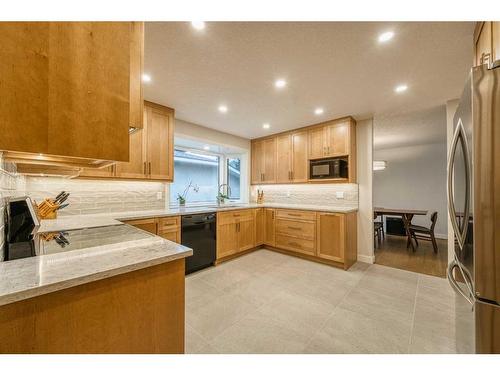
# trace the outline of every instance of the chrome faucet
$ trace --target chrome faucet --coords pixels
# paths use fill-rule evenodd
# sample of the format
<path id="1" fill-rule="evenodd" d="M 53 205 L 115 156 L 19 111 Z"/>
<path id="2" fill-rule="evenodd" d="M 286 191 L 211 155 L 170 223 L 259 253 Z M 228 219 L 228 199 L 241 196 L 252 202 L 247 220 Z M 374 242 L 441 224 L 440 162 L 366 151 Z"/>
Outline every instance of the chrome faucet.
<path id="1" fill-rule="evenodd" d="M 217 202 L 220 206 L 220 204 L 224 204 L 226 198 L 228 200 L 231 195 L 231 190 L 230 186 L 226 183 L 227 184 L 220 184 L 218 188 Z M 223 187 L 226 186 L 226 194 L 223 193 Z M 222 191 L 221 193 L 221 189 L 222 187 Z"/>

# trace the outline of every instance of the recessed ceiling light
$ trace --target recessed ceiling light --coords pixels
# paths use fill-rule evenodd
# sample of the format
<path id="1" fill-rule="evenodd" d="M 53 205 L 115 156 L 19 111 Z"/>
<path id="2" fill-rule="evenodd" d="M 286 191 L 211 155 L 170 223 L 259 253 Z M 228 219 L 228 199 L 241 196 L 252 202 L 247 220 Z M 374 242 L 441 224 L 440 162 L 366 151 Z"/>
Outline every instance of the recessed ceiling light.
<path id="1" fill-rule="evenodd" d="M 205 151 L 206 149 L 207 151 L 210 150 L 210 146 L 206 145 L 203 147 Z"/>
<path id="2" fill-rule="evenodd" d="M 270 124 L 269 123 L 265 123 L 261 126 L 265 129 L 269 129 L 270 128 Z"/>
<path id="3" fill-rule="evenodd" d="M 285 87 L 287 83 L 286 80 L 282 79 L 277 79 L 275 82 L 275 87 L 278 88 L 283 88 Z"/>
<path id="4" fill-rule="evenodd" d="M 324 113 L 324 112 L 323 108 L 321 108 L 319 107 L 315 109 L 314 112 L 316 115 L 320 115 Z"/>
<path id="5" fill-rule="evenodd" d="M 405 84 L 401 84 L 403 85 L 399 85 L 395 87 L 394 91 L 397 93 L 401 93 L 407 90 L 408 88 L 409 87 Z"/>
<path id="6" fill-rule="evenodd" d="M 220 105 L 218 108 L 219 112 L 224 113 L 226 113 L 228 110 L 227 106 L 223 105 Z"/>
<path id="7" fill-rule="evenodd" d="M 145 73 L 143 74 L 142 75 L 142 81 L 145 82 L 150 82 L 151 80 L 151 76 Z"/>
<path id="8" fill-rule="evenodd" d="M 394 37 L 394 32 L 390 31 L 388 31 L 379 35 L 378 40 L 380 43 L 384 43 L 390 40 Z"/>
<path id="9" fill-rule="evenodd" d="M 201 30 L 205 29 L 205 22 L 203 21 L 192 21 L 191 23 L 192 27 L 196 29 L 197 30 Z"/>

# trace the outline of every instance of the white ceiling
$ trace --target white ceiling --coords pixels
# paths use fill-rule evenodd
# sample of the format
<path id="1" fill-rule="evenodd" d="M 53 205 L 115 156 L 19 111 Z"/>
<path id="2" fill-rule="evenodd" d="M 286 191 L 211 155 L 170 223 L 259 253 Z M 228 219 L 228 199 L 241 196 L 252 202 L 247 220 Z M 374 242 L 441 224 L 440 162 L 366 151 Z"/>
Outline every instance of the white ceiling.
<path id="1" fill-rule="evenodd" d="M 145 99 L 175 108 L 177 118 L 243 137 L 253 138 L 348 115 L 360 119 L 372 116 L 386 116 L 430 108 L 460 95 L 472 58 L 472 45 L 473 23 L 429 22 L 386 23 L 364 22 L 318 22 L 314 23 L 294 22 L 209 22 L 203 31 L 195 31 L 188 22 L 147 22 L 145 32 L 145 72 L 151 75 L 152 81 L 145 85 Z M 386 44 L 378 44 L 378 33 L 393 29 L 395 37 Z M 276 78 L 285 78 L 289 83 L 284 90 L 277 90 L 273 84 Z M 404 94 L 394 94 L 394 86 L 405 82 L 409 88 Z M 220 104 L 228 105 L 229 110 L 225 115 L 216 110 Z M 320 116 L 314 115 L 313 110 L 320 105 L 326 111 Z M 271 130 L 261 129 L 264 122 L 271 123 Z"/>
<path id="2" fill-rule="evenodd" d="M 446 142 L 446 105 L 441 105 L 432 108 L 410 112 L 402 115 L 388 116 L 377 116 L 374 118 L 373 143 L 375 150 L 391 148 L 412 146 L 421 144 L 440 143 Z"/>

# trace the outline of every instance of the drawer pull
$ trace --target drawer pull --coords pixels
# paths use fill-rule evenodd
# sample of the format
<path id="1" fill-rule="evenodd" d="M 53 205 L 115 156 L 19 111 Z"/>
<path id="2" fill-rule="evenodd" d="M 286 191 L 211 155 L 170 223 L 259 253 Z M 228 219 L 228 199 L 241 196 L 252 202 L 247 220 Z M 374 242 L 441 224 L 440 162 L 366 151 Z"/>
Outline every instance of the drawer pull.
<path id="1" fill-rule="evenodd" d="M 291 246 L 297 247 L 301 248 L 300 244 L 299 244 L 296 242 L 288 242 L 288 245 Z"/>
<path id="2" fill-rule="evenodd" d="M 299 214 L 292 213 L 288 213 L 285 215 L 297 217 L 301 217 L 303 215 Z"/>
<path id="3" fill-rule="evenodd" d="M 301 228 L 297 227 L 292 227 L 288 226 L 288 229 L 295 230 L 301 230 Z"/>

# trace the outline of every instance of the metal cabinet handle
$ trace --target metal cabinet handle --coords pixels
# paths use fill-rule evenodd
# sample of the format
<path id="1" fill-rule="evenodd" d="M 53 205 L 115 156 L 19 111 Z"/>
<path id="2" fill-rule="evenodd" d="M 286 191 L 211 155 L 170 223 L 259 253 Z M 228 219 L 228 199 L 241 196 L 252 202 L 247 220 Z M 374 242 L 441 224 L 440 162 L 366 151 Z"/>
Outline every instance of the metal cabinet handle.
<path id="1" fill-rule="evenodd" d="M 463 249 L 467 233 L 469 214 L 470 179 L 469 150 L 465 130 L 460 118 L 453 136 L 450 152 L 448 159 L 447 174 L 447 182 L 448 208 L 448 212 L 453 228 L 453 230 L 457 238 L 460 249 Z M 464 213 L 463 228 L 459 228 L 455 207 L 454 198 L 453 184 L 454 162 L 459 141 L 462 147 L 465 164 L 465 174 L 466 184 Z"/>
<path id="2" fill-rule="evenodd" d="M 146 169 L 147 168 L 146 165 L 148 163 L 144 162 L 143 165 L 143 174 L 146 175 L 147 174 Z"/>
<path id="3" fill-rule="evenodd" d="M 450 284 L 455 291 L 466 299 L 468 303 L 474 306 L 475 299 L 473 294 L 469 287 L 469 283 L 466 281 L 466 284 L 468 289 L 469 295 L 468 295 L 462 290 L 453 276 L 453 270 L 458 267 L 461 273 L 464 280 L 467 280 L 466 273 L 463 272 L 463 269 L 455 259 L 448 265 L 447 272 L 447 278 Z"/>
<path id="4" fill-rule="evenodd" d="M 289 213 L 286 215 L 296 217 L 301 217 L 302 215 L 301 214 Z"/>
<path id="5" fill-rule="evenodd" d="M 300 244 L 299 244 L 296 242 L 288 242 L 289 247 L 290 246 L 293 246 L 301 248 Z"/>
<path id="6" fill-rule="evenodd" d="M 302 229 L 298 227 L 292 227 L 288 226 L 288 229 L 295 230 L 301 231 L 300 230 Z"/>
<path id="7" fill-rule="evenodd" d="M 151 175 L 151 170 L 152 170 L 151 166 L 151 162 L 147 163 L 149 164 L 149 175 Z"/>

